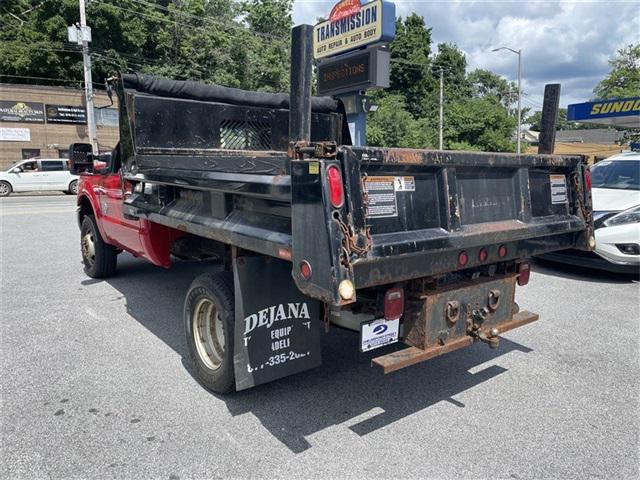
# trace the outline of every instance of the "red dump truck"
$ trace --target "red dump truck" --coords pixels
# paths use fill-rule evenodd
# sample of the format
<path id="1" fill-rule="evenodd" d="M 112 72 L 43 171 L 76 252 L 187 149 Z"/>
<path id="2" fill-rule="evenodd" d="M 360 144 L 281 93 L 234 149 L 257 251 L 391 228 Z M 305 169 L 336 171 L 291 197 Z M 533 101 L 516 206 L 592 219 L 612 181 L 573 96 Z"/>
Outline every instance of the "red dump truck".
<path id="1" fill-rule="evenodd" d="M 386 347 L 371 363 L 390 372 L 480 341 L 497 348 L 500 334 L 538 319 L 536 314 L 520 310 L 514 301 L 516 285 L 528 284 L 530 256 L 569 248 L 589 250 L 594 246 L 588 169 L 580 156 L 539 155 L 352 147 L 342 104 L 332 98 L 314 98 L 292 86 L 293 95 L 259 93 L 125 73 L 113 81 L 120 108 L 120 143 L 110 156 L 94 156 L 87 145 L 71 145 L 71 168 L 81 173 L 78 198 L 81 249 L 86 274 L 99 279 L 115 274 L 118 255 L 125 251 L 167 269 L 176 258 L 215 260 L 221 265 L 196 278 L 185 295 L 183 326 L 197 378 L 207 388 L 220 394 L 244 389 L 321 365 L 322 325 L 337 325 L 357 332 L 362 352 Z"/>

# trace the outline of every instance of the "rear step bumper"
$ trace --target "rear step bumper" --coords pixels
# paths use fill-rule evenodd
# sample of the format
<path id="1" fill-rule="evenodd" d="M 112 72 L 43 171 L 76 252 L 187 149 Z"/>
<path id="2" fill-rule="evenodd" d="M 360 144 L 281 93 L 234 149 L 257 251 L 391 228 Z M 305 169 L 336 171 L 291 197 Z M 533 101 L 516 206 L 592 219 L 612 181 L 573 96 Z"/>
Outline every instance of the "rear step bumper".
<path id="1" fill-rule="evenodd" d="M 382 367 L 384 373 L 387 374 L 401 369 L 436 357 L 464 347 L 469 346 L 477 340 L 470 336 L 465 336 L 448 341 L 443 345 L 436 345 L 426 349 L 422 349 L 415 347 L 410 347 L 385 355 L 372 359 L 372 366 L 377 366 Z M 516 313 L 510 320 L 492 327 L 500 334 L 538 320 L 540 315 L 526 311 Z"/>

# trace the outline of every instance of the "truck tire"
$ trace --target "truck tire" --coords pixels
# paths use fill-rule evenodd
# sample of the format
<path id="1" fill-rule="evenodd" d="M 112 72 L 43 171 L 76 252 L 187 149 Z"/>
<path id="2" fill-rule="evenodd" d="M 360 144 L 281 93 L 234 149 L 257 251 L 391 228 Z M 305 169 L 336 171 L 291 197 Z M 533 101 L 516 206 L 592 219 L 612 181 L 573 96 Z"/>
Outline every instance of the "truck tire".
<path id="1" fill-rule="evenodd" d="M 94 216 L 90 215 L 86 215 L 83 220 L 81 227 L 81 250 L 85 273 L 92 278 L 105 278 L 113 275 L 116 269 L 118 250 L 114 247 L 104 242 L 96 223 Z"/>
<path id="2" fill-rule="evenodd" d="M 233 282 L 233 275 L 229 272 L 221 272 L 214 274 L 203 274 L 196 278 L 192 283 L 186 295 L 184 307 L 184 318 L 186 338 L 190 357 L 194 367 L 196 379 L 206 388 L 214 393 L 225 394 L 235 391 L 235 379 L 233 357 L 235 316 Z"/>
<path id="3" fill-rule="evenodd" d="M 5 197 L 10 195 L 12 191 L 12 187 L 9 183 L 4 181 L 0 181 L 0 197 Z"/>

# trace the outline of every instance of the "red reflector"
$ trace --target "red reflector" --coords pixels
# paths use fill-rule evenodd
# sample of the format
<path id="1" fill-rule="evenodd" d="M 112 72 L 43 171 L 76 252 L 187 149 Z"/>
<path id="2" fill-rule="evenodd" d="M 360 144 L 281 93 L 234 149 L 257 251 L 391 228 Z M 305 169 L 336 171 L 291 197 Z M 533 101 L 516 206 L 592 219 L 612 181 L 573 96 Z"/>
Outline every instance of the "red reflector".
<path id="1" fill-rule="evenodd" d="M 394 320 L 398 319 L 402 316 L 404 309 L 404 293 L 402 288 L 394 288 L 389 290 L 385 293 L 384 310 L 384 318 L 387 320 Z"/>
<path id="2" fill-rule="evenodd" d="M 337 208 L 342 206 L 344 199 L 344 192 L 342 178 L 341 174 L 338 168 L 334 165 L 327 167 L 327 174 L 329 187 L 330 199 L 332 206 Z"/>
<path id="3" fill-rule="evenodd" d="M 523 286 L 527 285 L 529 281 L 530 275 L 530 267 L 529 263 L 525 262 L 524 262 L 519 265 L 518 270 L 518 277 L 517 281 L 518 285 Z"/>
<path id="4" fill-rule="evenodd" d="M 468 262 L 469 258 L 467 253 L 466 251 L 462 251 L 459 255 L 458 260 L 459 265 L 461 266 L 465 266 Z"/>
<path id="5" fill-rule="evenodd" d="M 498 253 L 501 258 L 506 256 L 507 254 L 507 250 L 506 246 L 502 245 L 499 248 L 499 249 Z"/>
<path id="6" fill-rule="evenodd" d="M 480 262 L 485 262 L 488 258 L 488 253 L 486 249 L 482 248 L 479 253 L 479 257 L 478 257 Z"/>
<path id="7" fill-rule="evenodd" d="M 307 280 L 311 277 L 312 273 L 312 269 L 310 264 L 306 261 L 302 261 L 300 264 L 300 272 L 303 278 Z"/>
<path id="8" fill-rule="evenodd" d="M 590 169 L 587 168 L 585 171 L 585 185 L 587 190 L 590 191 L 592 188 L 592 178 Z"/>

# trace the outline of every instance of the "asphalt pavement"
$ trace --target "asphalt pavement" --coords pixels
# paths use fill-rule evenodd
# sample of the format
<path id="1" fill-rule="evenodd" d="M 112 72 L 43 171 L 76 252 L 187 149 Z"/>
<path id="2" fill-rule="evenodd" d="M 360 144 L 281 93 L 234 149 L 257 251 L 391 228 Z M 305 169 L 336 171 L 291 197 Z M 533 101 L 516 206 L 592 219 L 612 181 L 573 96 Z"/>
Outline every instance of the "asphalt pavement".
<path id="1" fill-rule="evenodd" d="M 120 256 L 117 276 L 104 282 L 87 278 L 82 270 L 73 197 L 61 196 L 18 196 L 0 199 L 1 317 L 0 321 L 1 385 L 1 477 L 9 479 L 52 478 L 188 479 L 193 478 L 295 478 L 636 479 L 639 471 L 640 321 L 640 286 L 634 278 L 590 272 L 546 263 L 536 265 L 529 285 L 518 289 L 517 299 L 522 308 L 539 313 L 542 320 L 506 334 L 498 350 L 479 344 L 386 376 L 370 366 L 370 359 L 380 353 L 359 354 L 357 335 L 334 329 L 323 337 L 323 367 L 231 396 L 216 396 L 202 389 L 190 373 L 181 319 L 183 297 L 193 277 L 216 266 L 209 263 L 180 262 L 166 271 L 124 254 Z"/>

